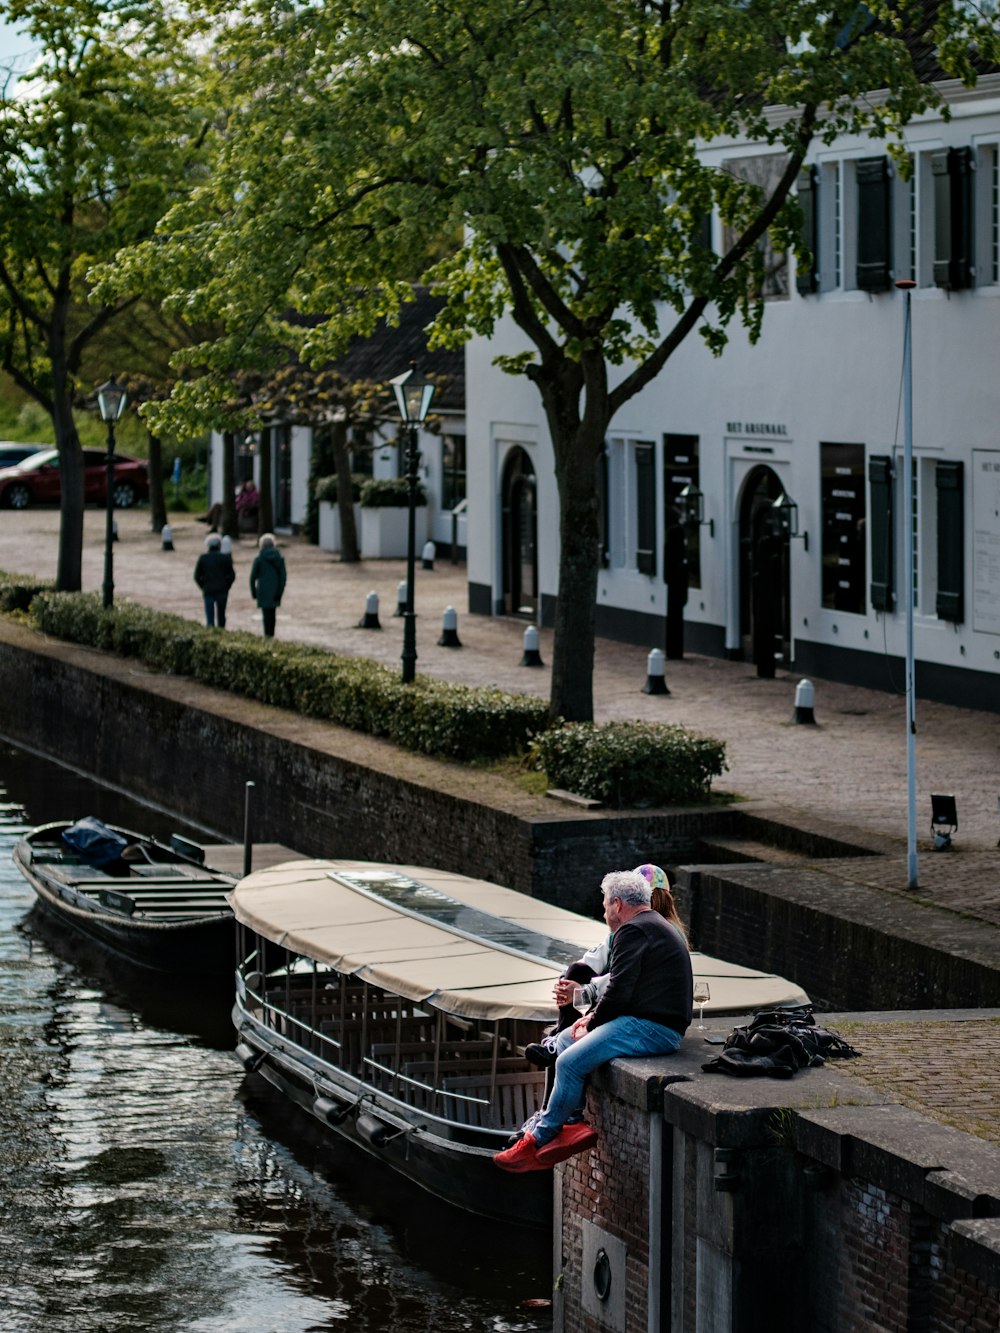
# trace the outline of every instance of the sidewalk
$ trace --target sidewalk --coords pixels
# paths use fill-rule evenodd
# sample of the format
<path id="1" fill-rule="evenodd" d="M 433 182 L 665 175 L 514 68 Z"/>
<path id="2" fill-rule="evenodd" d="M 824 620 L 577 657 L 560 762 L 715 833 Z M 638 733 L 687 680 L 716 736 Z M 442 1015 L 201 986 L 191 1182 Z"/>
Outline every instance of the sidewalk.
<path id="1" fill-rule="evenodd" d="M 674 722 L 726 740 L 729 769 L 716 789 L 890 837 L 905 851 L 907 774 L 904 700 L 901 695 L 816 680 L 815 727 L 791 725 L 797 674 L 779 671 L 774 681 L 757 680 L 753 665 L 697 656 L 667 663 L 668 697 L 643 695 L 648 648 L 597 640 L 594 687 L 596 719 L 638 719 Z M 961 871 L 964 853 L 995 853 L 1000 832 L 1000 715 L 917 700 L 918 816 L 922 878 L 952 878 Z M 288 585 L 277 623 L 278 637 L 322 644 L 335 651 L 399 665 L 403 622 L 394 615 L 399 584 L 406 578 L 405 561 L 369 561 L 352 567 L 298 538 L 278 538 L 288 569 Z M 450 565 L 446 553 L 431 571 L 416 570 L 418 672 L 467 683 L 548 695 L 552 631 L 541 631 L 542 670 L 521 667 L 524 621 L 467 614 L 466 567 Z M 114 569 L 115 595 L 200 620 L 201 598 L 191 575 L 208 530 L 190 515 L 172 517 L 174 552 L 163 552 L 158 534 L 150 533 L 148 509 L 119 512 Z M 53 578 L 56 566 L 59 516 L 55 509 L 30 509 L 24 512 L 0 511 L 0 570 Z M 260 618 L 249 597 L 248 578 L 256 544 L 246 537 L 233 548 L 238 577 L 230 598 L 228 627 L 260 633 Z M 953 855 L 929 855 L 930 793 L 954 793 L 960 822 Z M 86 509 L 83 588 L 99 592 L 103 582 L 103 511 Z M 461 649 L 438 647 L 442 613 L 450 605 L 457 611 Z M 379 593 L 381 631 L 359 629 L 370 591 Z M 976 877 L 992 889 L 1000 855 L 976 856 Z"/>

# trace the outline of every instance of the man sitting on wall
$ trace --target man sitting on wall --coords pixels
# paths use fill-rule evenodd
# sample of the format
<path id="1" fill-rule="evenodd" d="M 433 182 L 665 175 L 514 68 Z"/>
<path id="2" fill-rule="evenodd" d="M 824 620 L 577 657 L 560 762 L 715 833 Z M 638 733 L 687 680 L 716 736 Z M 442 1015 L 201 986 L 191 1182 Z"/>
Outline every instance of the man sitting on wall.
<path id="1" fill-rule="evenodd" d="M 609 983 L 597 1006 L 573 1025 L 573 1041 L 562 1050 L 555 1064 L 555 1082 L 549 1102 L 536 1124 L 511 1147 L 493 1156 L 498 1167 L 512 1173 L 546 1169 L 592 1145 L 597 1133 L 581 1119 L 587 1075 L 601 1064 L 618 1057 L 667 1055 L 676 1052 L 692 1017 L 692 970 L 687 944 L 680 932 L 650 908 L 651 888 L 647 880 L 634 870 L 607 874 L 602 882 L 605 921 L 613 934 Z"/>

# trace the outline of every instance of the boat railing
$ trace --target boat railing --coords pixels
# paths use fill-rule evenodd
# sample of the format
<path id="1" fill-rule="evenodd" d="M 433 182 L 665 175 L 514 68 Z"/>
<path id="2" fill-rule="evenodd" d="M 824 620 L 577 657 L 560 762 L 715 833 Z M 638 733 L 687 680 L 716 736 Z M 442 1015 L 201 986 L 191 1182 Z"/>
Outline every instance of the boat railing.
<path id="1" fill-rule="evenodd" d="M 409 1076 L 365 1056 L 363 1063 L 368 1066 L 389 1075 L 395 1080 L 424 1090 L 431 1093 L 437 1097 L 445 1097 L 458 1096 L 462 1101 L 476 1102 L 487 1106 L 491 1104 L 490 1099 L 481 1097 L 452 1093 L 447 1088 L 435 1086 Z"/>

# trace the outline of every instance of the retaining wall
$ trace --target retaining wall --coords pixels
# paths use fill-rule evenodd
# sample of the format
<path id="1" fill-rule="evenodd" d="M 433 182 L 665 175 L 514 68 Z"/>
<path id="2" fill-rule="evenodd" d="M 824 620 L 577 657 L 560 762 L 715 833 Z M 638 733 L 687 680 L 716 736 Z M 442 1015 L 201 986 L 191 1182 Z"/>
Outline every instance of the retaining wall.
<path id="1" fill-rule="evenodd" d="M 985 1333 L 1000 1326 L 1000 1149 L 884 1100 L 828 1068 L 803 1071 L 791 1081 L 737 1080 L 701 1073 L 702 1054 L 689 1036 L 678 1056 L 663 1060 L 619 1062 L 593 1076 L 587 1116 L 601 1132 L 596 1148 L 556 1169 L 555 1333 L 841 1333 L 849 1329 L 910 1333 Z"/>

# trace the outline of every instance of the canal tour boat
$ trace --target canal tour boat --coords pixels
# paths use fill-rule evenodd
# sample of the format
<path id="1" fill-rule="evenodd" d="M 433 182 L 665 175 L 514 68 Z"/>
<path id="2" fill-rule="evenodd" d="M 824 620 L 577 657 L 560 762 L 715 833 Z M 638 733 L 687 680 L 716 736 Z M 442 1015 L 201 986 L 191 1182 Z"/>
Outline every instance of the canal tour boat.
<path id="1" fill-rule="evenodd" d="M 203 849 L 175 835 L 168 843 L 86 817 L 76 822 L 62 821 L 40 825 L 15 844 L 13 860 L 35 892 L 40 907 L 53 919 L 141 966 L 165 972 L 231 977 L 235 950 L 235 924 L 227 895 L 237 881 L 235 876 L 205 867 Z"/>
<path id="2" fill-rule="evenodd" d="M 552 1191 L 549 1173 L 512 1176 L 495 1169 L 491 1159 L 542 1103 L 545 1075 L 525 1062 L 524 1051 L 556 1017 L 552 986 L 564 968 L 600 940 L 604 925 L 511 889 L 443 870 L 340 860 L 301 860 L 266 868 L 240 880 L 230 896 L 237 922 L 236 1057 L 330 1130 L 373 1154 L 433 1194 L 471 1212 L 520 1225 L 549 1225 Z M 710 981 L 709 1015 L 743 1014 L 758 1008 L 807 1003 L 807 995 L 780 977 L 693 953 L 694 978 Z"/>

